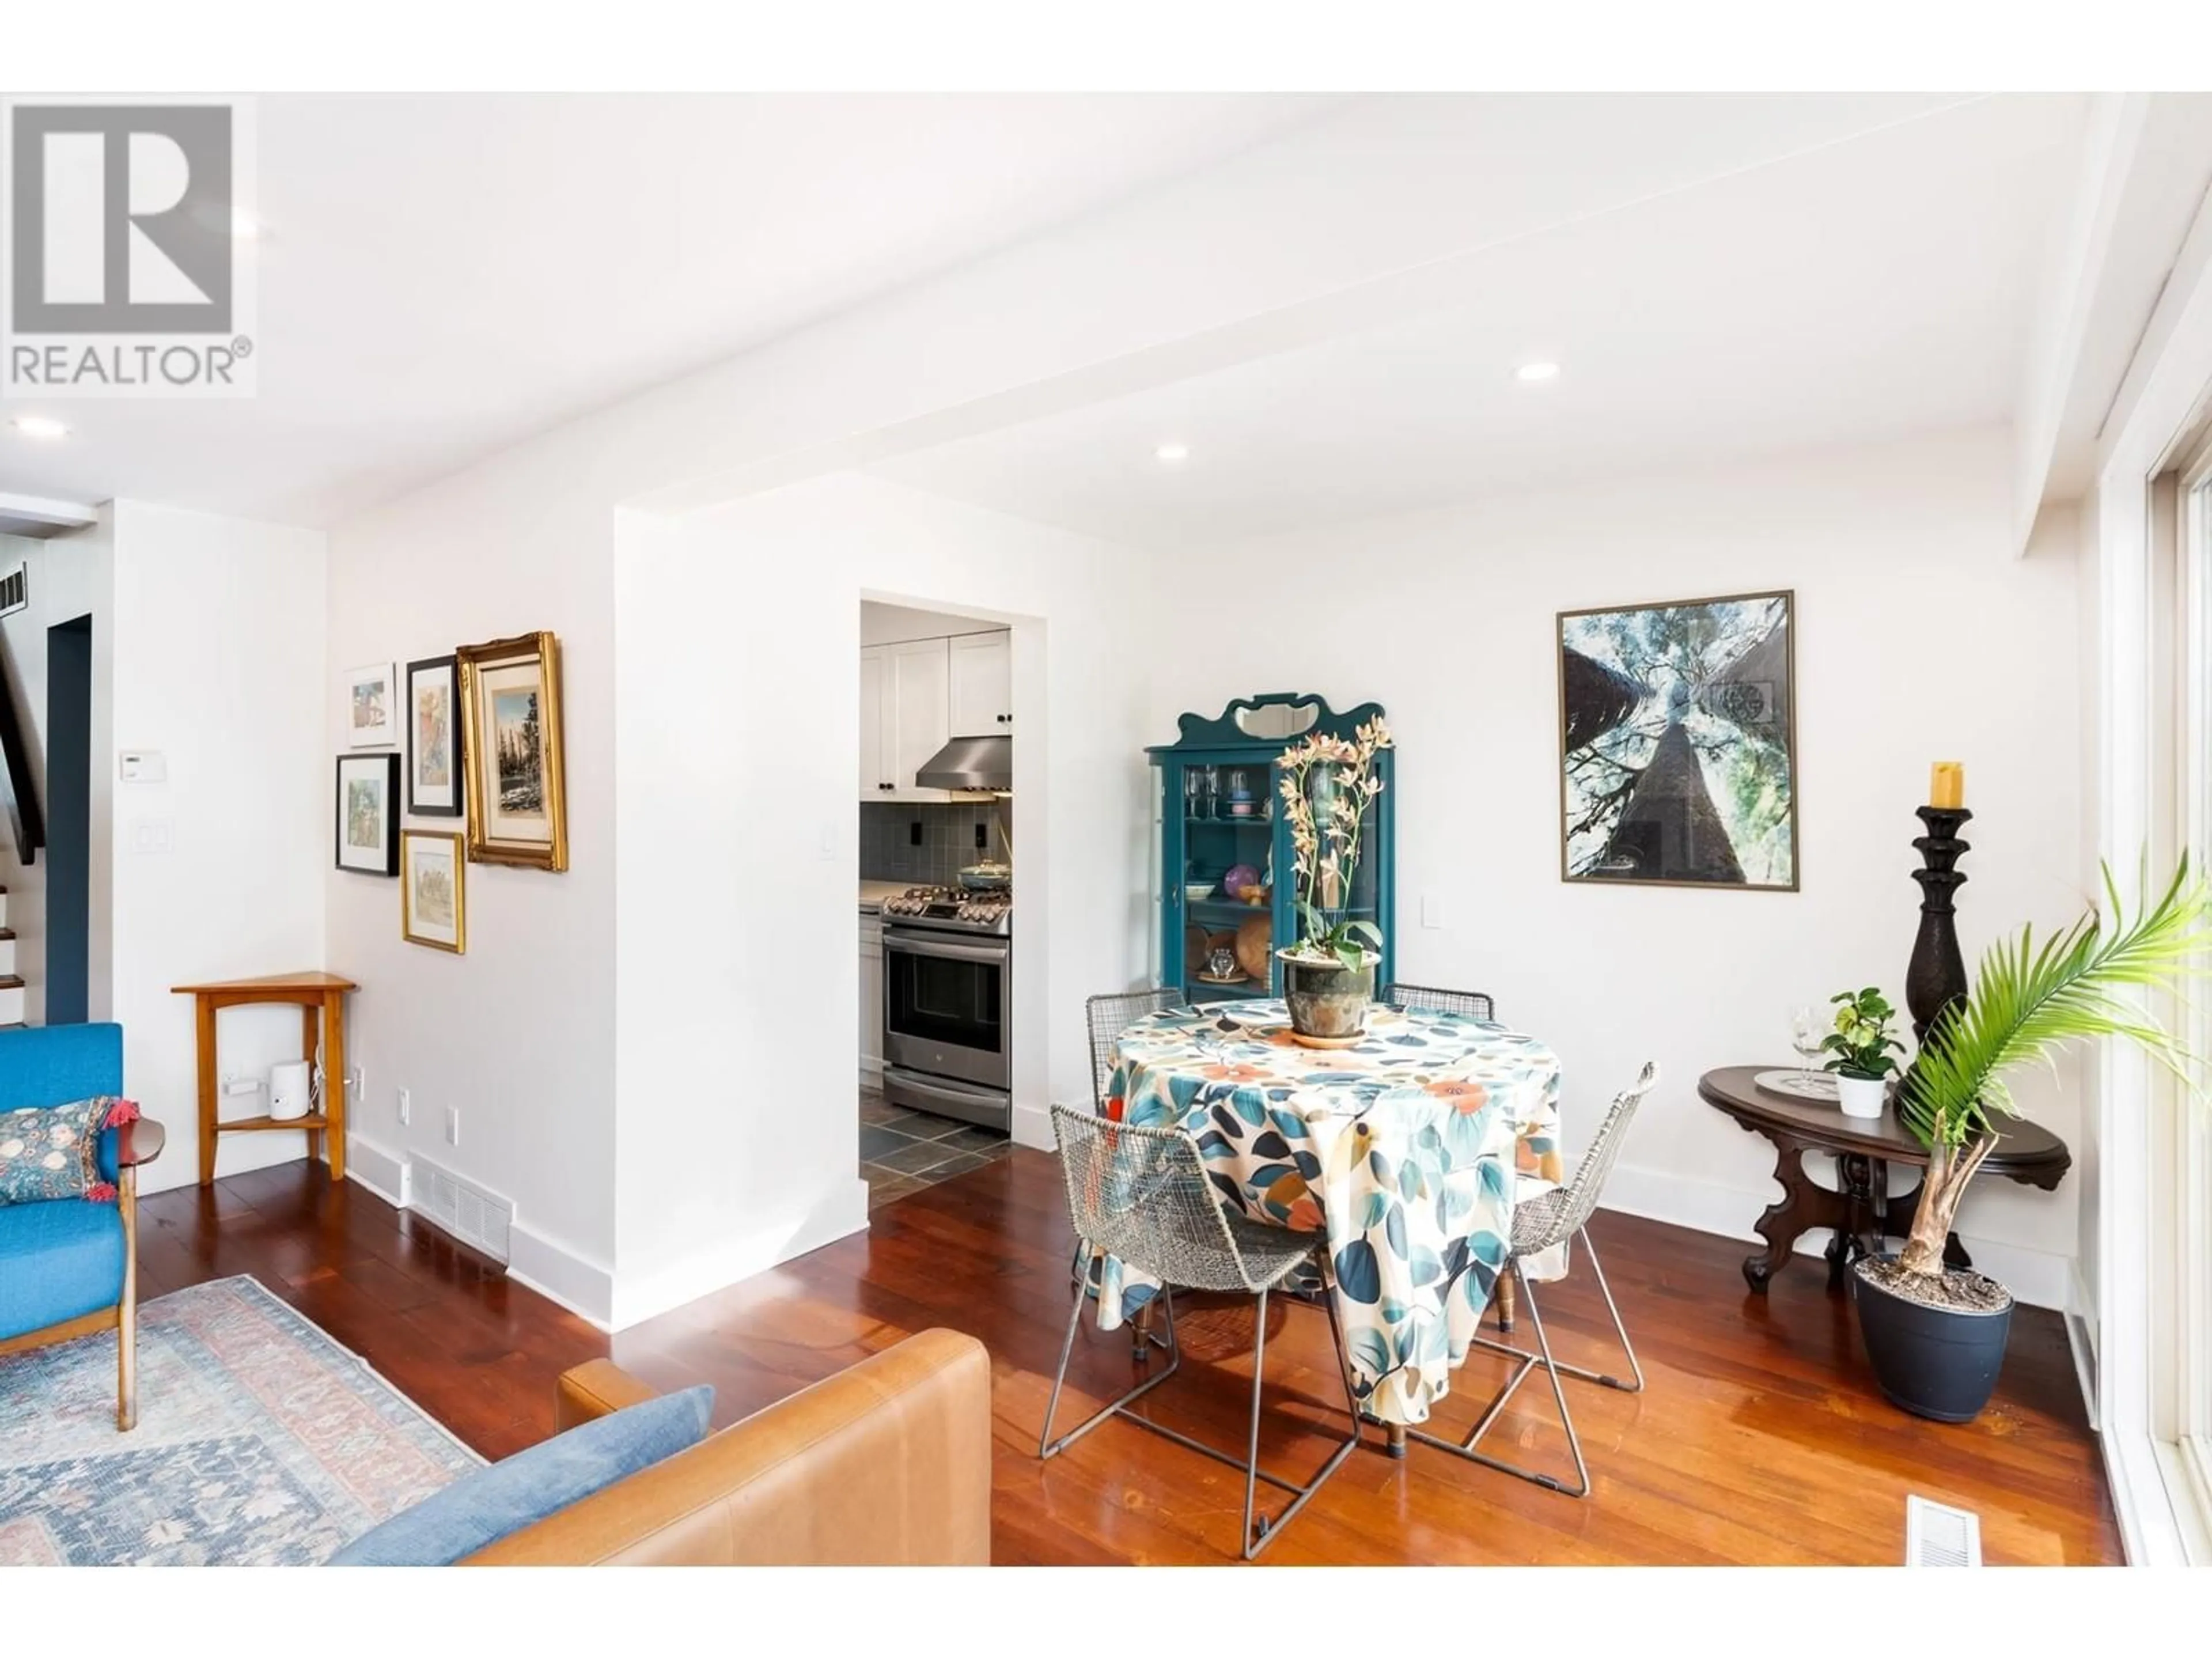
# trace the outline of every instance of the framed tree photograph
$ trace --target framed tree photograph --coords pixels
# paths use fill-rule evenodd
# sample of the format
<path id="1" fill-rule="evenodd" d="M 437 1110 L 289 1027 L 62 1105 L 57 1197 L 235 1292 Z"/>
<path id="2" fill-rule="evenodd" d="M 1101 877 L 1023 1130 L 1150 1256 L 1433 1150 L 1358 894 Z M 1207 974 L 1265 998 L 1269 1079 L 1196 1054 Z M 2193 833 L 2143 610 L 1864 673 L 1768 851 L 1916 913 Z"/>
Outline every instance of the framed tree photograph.
<path id="1" fill-rule="evenodd" d="M 544 631 L 458 648 L 462 708 L 468 859 L 562 872 L 568 866 L 558 648 L 555 635 Z"/>
<path id="2" fill-rule="evenodd" d="M 401 760 L 397 752 L 369 755 L 341 755 L 337 760 L 336 864 L 339 869 L 387 877 L 398 874 L 398 823 Z"/>
<path id="3" fill-rule="evenodd" d="M 459 833 L 404 830 L 401 833 L 402 934 L 407 941 L 459 954 L 465 950 L 465 863 L 464 837 Z"/>
<path id="4" fill-rule="evenodd" d="M 463 810 L 462 726 L 460 721 L 459 675 L 456 657 L 450 655 L 407 664 L 406 697 L 409 732 L 406 811 L 414 816 L 459 817 Z"/>
<path id="5" fill-rule="evenodd" d="M 395 701 L 395 666 L 391 661 L 351 669 L 344 677 L 343 690 L 347 713 L 348 744 L 355 748 L 392 746 L 398 739 Z"/>
<path id="6" fill-rule="evenodd" d="M 1788 890 L 1799 888 L 1794 711 L 1793 592 L 1779 591 L 1674 603 L 1569 611 L 1559 614 L 1563 880 Z"/>

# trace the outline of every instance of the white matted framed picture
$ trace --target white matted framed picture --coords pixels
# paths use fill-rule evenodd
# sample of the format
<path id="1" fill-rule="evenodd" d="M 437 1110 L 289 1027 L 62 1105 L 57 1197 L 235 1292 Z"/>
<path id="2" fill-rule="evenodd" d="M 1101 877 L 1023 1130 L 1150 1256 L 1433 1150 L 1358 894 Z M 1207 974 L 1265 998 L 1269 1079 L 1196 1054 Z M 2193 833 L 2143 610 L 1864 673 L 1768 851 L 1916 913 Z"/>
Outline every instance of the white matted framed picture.
<path id="1" fill-rule="evenodd" d="M 459 833 L 407 830 L 401 832 L 402 933 L 407 941 L 459 954 L 465 950 L 465 862 L 464 838 Z"/>
<path id="2" fill-rule="evenodd" d="M 472 861 L 565 871 L 568 863 L 558 647 L 554 634 L 544 631 L 458 648 L 463 714 L 468 857 Z"/>
<path id="3" fill-rule="evenodd" d="M 343 690 L 347 715 L 349 746 L 356 748 L 390 746 L 397 743 L 398 729 L 395 703 L 395 665 L 390 661 L 351 669 L 344 677 Z"/>
<path id="4" fill-rule="evenodd" d="M 337 760 L 336 864 L 339 869 L 387 877 L 398 874 L 398 836 L 400 758 L 397 752 L 367 755 L 340 755 Z"/>
<path id="5" fill-rule="evenodd" d="M 458 817 L 463 812 L 462 741 L 458 664 L 453 655 L 409 662 L 404 694 L 409 730 L 406 811 L 412 816 Z"/>

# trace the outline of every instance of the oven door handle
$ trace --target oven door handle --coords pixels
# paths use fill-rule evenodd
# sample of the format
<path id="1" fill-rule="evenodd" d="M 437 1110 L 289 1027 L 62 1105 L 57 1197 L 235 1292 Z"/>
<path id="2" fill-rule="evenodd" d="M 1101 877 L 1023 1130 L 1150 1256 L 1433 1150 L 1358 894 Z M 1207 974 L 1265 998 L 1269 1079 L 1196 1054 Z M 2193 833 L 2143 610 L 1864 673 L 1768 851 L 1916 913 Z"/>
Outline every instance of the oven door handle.
<path id="1" fill-rule="evenodd" d="M 885 1076 L 902 1091 L 953 1104 L 1004 1104 L 1008 1097 L 1005 1091 L 995 1091 L 984 1088 L 965 1088 L 934 1080 L 925 1080 L 918 1074 L 902 1067 L 893 1066 L 885 1067 Z"/>
<path id="2" fill-rule="evenodd" d="M 1010 957 L 1006 945 L 979 945 L 921 939 L 885 929 L 881 938 L 885 951 L 896 951 L 916 957 L 1003 966 Z"/>

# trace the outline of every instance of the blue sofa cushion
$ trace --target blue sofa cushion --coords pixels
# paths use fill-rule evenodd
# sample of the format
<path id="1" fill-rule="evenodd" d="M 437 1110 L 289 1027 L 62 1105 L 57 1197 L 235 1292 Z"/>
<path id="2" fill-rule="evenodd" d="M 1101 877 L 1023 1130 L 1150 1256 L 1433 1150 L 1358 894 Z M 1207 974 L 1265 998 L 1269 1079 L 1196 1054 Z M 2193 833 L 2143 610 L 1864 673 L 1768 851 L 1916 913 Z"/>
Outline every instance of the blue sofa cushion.
<path id="1" fill-rule="evenodd" d="M 416 1506 L 372 1529 L 331 1557 L 332 1565 L 443 1565 L 453 1563 L 628 1476 L 696 1444 L 705 1435 L 714 1396 L 711 1387 L 700 1386 L 613 1413 L 463 1478 Z"/>
<path id="2" fill-rule="evenodd" d="M 0 1206 L 0 1339 L 17 1336 L 117 1304 L 121 1297 L 125 1261 L 125 1236 L 119 1212 L 112 1205 L 66 1200 L 46 1203 Z"/>
<path id="3" fill-rule="evenodd" d="M 0 1106 L 0 1206 L 79 1199 L 112 1201 L 118 1194 L 114 1182 L 105 1171 L 113 1156 L 106 1132 L 137 1121 L 140 1111 L 133 1102 L 105 1096 L 51 1107 Z"/>

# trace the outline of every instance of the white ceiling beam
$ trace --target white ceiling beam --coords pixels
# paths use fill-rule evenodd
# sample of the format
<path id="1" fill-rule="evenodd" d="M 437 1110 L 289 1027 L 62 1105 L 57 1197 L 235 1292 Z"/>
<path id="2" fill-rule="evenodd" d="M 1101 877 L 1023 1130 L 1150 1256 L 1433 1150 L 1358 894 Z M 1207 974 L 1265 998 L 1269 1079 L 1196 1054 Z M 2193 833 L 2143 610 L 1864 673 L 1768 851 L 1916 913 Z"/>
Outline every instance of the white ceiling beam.
<path id="1" fill-rule="evenodd" d="M 2203 216 L 2212 181 L 2212 95 L 2199 94 L 2102 94 L 2094 100 L 2072 204 L 2054 238 L 2015 406 L 2014 547 L 2024 555 L 2045 504 L 2077 501 L 2093 479 L 2098 444 L 2130 383 L 2154 350 L 2160 302 L 2185 252 L 2203 241 L 2191 232 Z"/>
<path id="2" fill-rule="evenodd" d="M 97 507 L 80 502 L 0 491 L 0 534 L 41 539 L 89 526 L 98 521 Z"/>

